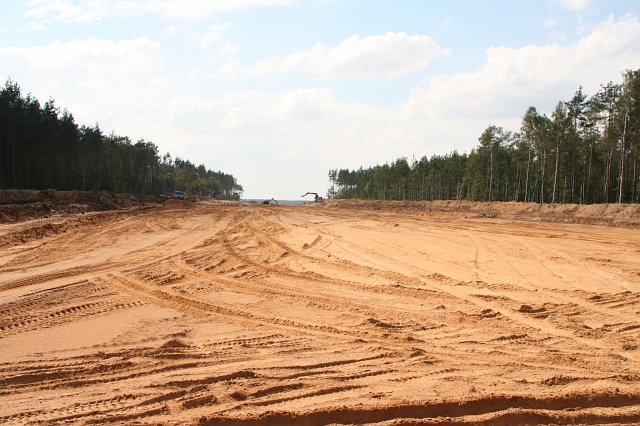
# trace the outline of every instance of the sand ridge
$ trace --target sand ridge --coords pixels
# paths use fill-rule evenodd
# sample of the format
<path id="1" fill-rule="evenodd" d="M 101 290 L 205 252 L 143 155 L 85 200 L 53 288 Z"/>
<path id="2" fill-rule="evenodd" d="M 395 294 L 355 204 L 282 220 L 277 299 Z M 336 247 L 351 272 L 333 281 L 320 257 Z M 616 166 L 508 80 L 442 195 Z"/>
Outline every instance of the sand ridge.
<path id="1" fill-rule="evenodd" d="M 533 206 L 515 206 L 529 214 L 503 216 L 509 205 L 481 213 L 474 204 L 413 206 L 402 203 L 326 202 L 293 206 L 203 202 L 183 204 L 171 200 L 160 207 L 49 218 L 30 223 L 4 224 L 0 229 L 0 326 L 0 423 L 13 424 L 402 424 L 640 424 L 640 230 L 633 212 L 617 209 L 617 221 L 590 219 L 593 224 L 567 223 L 577 209 L 561 220 L 549 220 Z M 33 235 L 26 232 L 44 225 L 60 227 L 54 232 Z"/>

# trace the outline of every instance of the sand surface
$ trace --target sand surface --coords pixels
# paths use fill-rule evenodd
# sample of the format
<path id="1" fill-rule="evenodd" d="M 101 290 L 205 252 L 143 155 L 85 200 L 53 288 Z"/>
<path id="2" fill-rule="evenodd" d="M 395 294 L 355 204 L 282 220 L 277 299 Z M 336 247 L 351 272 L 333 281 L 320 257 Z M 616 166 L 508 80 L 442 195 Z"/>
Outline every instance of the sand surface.
<path id="1" fill-rule="evenodd" d="M 640 424 L 640 228 L 632 226 L 551 222 L 468 212 L 450 213 L 382 208 L 378 205 L 329 202 L 299 206 L 167 202 L 163 207 L 131 212 L 106 212 L 64 216 L 0 225 L 0 375 L 0 424 L 299 424 L 303 425 L 348 424 L 402 425 L 407 424 Z"/>

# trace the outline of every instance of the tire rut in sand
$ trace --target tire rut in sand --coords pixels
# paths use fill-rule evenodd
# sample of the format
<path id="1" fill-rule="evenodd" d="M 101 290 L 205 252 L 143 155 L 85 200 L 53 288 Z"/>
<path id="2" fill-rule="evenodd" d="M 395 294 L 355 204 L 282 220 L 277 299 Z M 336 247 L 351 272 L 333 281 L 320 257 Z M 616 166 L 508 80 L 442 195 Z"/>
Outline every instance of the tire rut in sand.
<path id="1" fill-rule="evenodd" d="M 82 318 L 109 312 L 119 309 L 124 309 L 139 306 L 144 302 L 114 293 L 109 287 L 99 283 L 87 280 L 77 282 L 37 291 L 26 294 L 14 301 L 0 306 L 0 339 L 9 335 L 42 328 L 54 327 L 67 323 L 72 323 Z M 69 277 L 68 272 L 53 276 L 57 278 L 61 276 Z M 41 280 L 43 276 L 34 281 L 26 280 L 31 283 Z"/>
<path id="2" fill-rule="evenodd" d="M 578 394 L 547 398 L 535 398 L 499 396 L 450 402 L 435 402 L 416 405 L 412 404 L 365 408 L 338 407 L 327 410 L 316 410 L 304 413 L 268 412 L 259 417 L 245 420 L 214 416 L 201 419 L 200 423 L 208 425 L 221 424 L 248 425 L 271 424 L 299 424 L 312 425 L 341 424 L 376 424 L 393 420 L 395 424 L 416 424 L 417 419 L 432 420 L 440 424 L 510 425 L 515 424 L 572 424 L 576 423 L 601 424 L 635 423 L 638 418 L 638 406 L 640 399 L 637 394 L 607 394 Z M 616 411 L 610 412 L 602 407 L 616 407 Z M 577 414 L 574 409 L 582 411 Z"/>

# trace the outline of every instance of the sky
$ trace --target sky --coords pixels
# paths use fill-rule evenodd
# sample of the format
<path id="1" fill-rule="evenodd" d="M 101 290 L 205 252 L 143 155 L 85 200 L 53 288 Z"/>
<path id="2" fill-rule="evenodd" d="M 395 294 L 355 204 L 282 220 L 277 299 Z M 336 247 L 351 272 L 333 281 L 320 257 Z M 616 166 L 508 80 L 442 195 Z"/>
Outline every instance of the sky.
<path id="1" fill-rule="evenodd" d="M 489 124 L 516 132 L 529 105 L 548 116 L 559 101 L 569 101 L 580 86 L 591 97 L 607 82 L 619 83 L 624 69 L 640 69 L 640 3 L 636 0 L 239 0 L 31 0 L 3 2 L 0 18 L 0 78 L 10 79 L 43 103 L 52 98 L 60 110 L 69 109 L 79 125 L 99 125 L 104 133 L 153 142 L 161 153 L 233 175 L 244 188 L 244 199 L 300 200 L 305 192 L 327 193 L 329 169 L 359 169 L 392 162 L 397 159 L 470 152 Z"/>

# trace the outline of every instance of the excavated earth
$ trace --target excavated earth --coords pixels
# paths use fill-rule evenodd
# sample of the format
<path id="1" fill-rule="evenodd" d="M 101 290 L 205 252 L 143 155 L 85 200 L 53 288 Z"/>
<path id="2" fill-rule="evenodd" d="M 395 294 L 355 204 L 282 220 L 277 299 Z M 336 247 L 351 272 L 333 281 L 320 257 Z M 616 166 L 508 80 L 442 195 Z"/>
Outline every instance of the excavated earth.
<path id="1" fill-rule="evenodd" d="M 0 194 L 0 424 L 283 425 L 369 424 L 388 425 L 640 424 L 640 205 L 544 205 L 521 203 L 327 201 L 296 206 L 150 199 L 123 196 L 119 202 L 107 194 L 10 193 Z"/>

